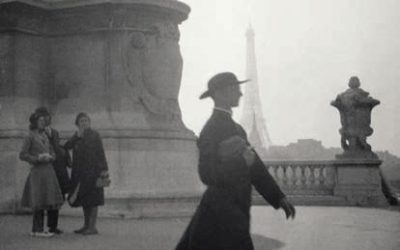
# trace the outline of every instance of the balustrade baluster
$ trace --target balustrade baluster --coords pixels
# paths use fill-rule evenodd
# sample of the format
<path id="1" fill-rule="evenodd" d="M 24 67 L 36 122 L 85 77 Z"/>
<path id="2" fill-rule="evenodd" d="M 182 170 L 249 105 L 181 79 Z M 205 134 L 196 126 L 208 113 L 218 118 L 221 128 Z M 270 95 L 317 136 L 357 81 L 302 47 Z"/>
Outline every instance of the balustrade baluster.
<path id="1" fill-rule="evenodd" d="M 325 184 L 325 166 L 321 165 L 319 169 L 319 184 L 322 186 L 326 185 Z"/>
<path id="2" fill-rule="evenodd" d="M 281 182 L 282 181 L 280 177 L 279 179 L 278 171 L 279 169 L 279 165 L 275 166 L 274 167 L 274 175 L 275 179 L 277 182 Z"/>
<path id="3" fill-rule="evenodd" d="M 297 165 L 290 165 L 290 167 L 292 171 L 292 176 L 291 176 L 292 178 L 291 183 L 294 188 L 295 186 L 296 188 L 298 179 L 297 175 L 297 171 L 296 171 L 298 167 Z"/>
<path id="4" fill-rule="evenodd" d="M 273 165 L 268 165 L 268 169 L 267 169 L 271 176 L 274 177 L 273 172 Z"/>
<path id="5" fill-rule="evenodd" d="M 282 166 L 282 175 L 283 173 L 282 180 L 284 186 L 285 186 L 289 185 L 288 184 L 287 167 L 289 166 L 283 166 L 282 164 L 281 168 Z"/>
<path id="6" fill-rule="evenodd" d="M 275 178 L 276 178 L 275 173 L 276 165 L 271 165 L 269 169 L 269 171 L 272 177 L 273 176 Z"/>
<path id="7" fill-rule="evenodd" d="M 303 188 L 305 187 L 307 182 L 307 178 L 305 173 L 306 167 L 305 165 L 301 165 L 299 166 L 301 171 L 300 172 L 301 176 L 300 177 L 301 187 Z"/>
<path id="8" fill-rule="evenodd" d="M 316 181 L 315 174 L 315 166 L 308 166 L 310 170 L 310 174 L 309 178 L 310 184 L 311 186 L 315 186 L 315 179 Z"/>

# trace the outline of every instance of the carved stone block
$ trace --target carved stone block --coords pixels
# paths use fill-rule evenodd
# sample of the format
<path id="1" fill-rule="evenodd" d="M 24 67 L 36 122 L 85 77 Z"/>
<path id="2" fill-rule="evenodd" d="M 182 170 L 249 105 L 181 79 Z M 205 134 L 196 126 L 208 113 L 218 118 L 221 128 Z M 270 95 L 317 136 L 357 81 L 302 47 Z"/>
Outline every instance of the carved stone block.
<path id="1" fill-rule="evenodd" d="M 333 163 L 335 164 L 337 169 L 337 178 L 336 185 L 334 188 L 334 195 L 340 197 L 344 197 L 348 205 L 371 206 L 386 206 L 388 204 L 382 192 L 381 183 L 381 177 L 379 173 L 380 160 L 339 160 Z"/>

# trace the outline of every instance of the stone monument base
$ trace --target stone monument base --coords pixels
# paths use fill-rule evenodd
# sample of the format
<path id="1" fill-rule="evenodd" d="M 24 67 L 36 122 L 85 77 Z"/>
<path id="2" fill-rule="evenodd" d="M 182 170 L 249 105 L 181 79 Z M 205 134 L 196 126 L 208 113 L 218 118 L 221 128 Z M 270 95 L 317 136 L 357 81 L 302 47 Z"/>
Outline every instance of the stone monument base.
<path id="1" fill-rule="evenodd" d="M 197 175 L 197 162 L 198 154 L 194 136 L 191 132 L 139 131 L 100 131 L 108 161 L 111 181 L 111 186 L 105 189 L 106 204 L 100 211 L 101 216 L 127 218 L 187 216 L 192 215 L 198 203 L 203 187 Z M 0 169 L 2 173 L 0 181 L 0 213 L 17 213 L 30 211 L 19 206 L 25 181 L 29 173 L 30 166 L 25 162 L 20 161 L 18 156 L 22 145 L 22 139 L 25 133 L 15 133 L 8 134 L 0 133 Z M 61 211 L 65 214 L 81 214 L 81 209 L 69 209 L 66 204 Z M 64 138 L 70 136 L 65 136 L 66 132 L 62 134 Z"/>
<path id="2" fill-rule="evenodd" d="M 168 216 L 181 214 L 192 198 L 200 195 L 202 188 L 197 172 L 198 155 L 195 135 L 183 125 L 178 99 L 183 63 L 179 42 L 180 37 L 179 26 L 188 17 L 190 6 L 175 0 L 128 0 L 124 1 L 96 0 L 71 1 L 67 0 L 9 0 L 0 3 L 0 178 L 0 212 L 13 213 L 25 210 L 19 206 L 23 188 L 31 165 L 18 159 L 24 136 L 28 134 L 29 116 L 38 106 L 46 106 L 52 114 L 52 126 L 60 132 L 62 139 L 70 138 L 75 130 L 74 119 L 79 112 L 87 112 L 91 119 L 92 127 L 100 133 L 105 149 L 112 185 L 105 189 L 106 205 L 103 212 L 130 217 Z"/>
<path id="3" fill-rule="evenodd" d="M 382 192 L 381 179 L 379 168 L 382 162 L 378 159 L 338 159 L 335 163 L 337 170 L 337 183 L 334 189 L 334 196 L 343 197 L 346 201 L 346 205 L 369 206 L 387 206 L 388 204 Z"/>

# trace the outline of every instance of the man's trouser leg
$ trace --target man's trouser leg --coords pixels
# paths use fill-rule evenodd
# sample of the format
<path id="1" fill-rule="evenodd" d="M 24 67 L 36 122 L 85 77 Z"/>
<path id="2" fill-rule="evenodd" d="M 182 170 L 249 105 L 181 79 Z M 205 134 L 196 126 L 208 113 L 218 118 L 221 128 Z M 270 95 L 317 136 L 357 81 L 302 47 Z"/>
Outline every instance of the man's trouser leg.
<path id="1" fill-rule="evenodd" d="M 57 230 L 58 224 L 59 210 L 57 209 L 55 210 L 48 210 L 47 213 L 47 225 L 50 230 L 50 231 L 54 231 L 56 228 Z"/>

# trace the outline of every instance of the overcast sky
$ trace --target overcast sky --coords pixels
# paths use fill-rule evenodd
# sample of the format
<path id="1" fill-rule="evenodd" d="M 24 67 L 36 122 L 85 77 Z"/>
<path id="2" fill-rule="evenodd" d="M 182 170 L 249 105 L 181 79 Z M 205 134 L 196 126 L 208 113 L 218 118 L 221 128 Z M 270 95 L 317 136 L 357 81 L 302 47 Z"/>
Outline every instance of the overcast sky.
<path id="1" fill-rule="evenodd" d="M 211 100 L 200 101 L 198 97 L 205 88 L 207 80 L 214 74 L 221 71 L 234 71 L 240 79 L 245 77 L 245 33 L 250 21 L 255 31 L 255 38 L 260 90 L 266 124 L 273 144 L 285 145 L 303 138 L 313 138 L 321 141 L 325 147 L 340 147 L 338 130 L 340 126 L 339 114 L 337 110 L 329 105 L 330 101 L 347 88 L 348 79 L 355 74 L 361 79 L 361 87 L 382 103 L 372 111 L 372 126 L 376 132 L 368 139 L 374 150 L 388 150 L 400 156 L 400 1 L 396 0 L 226 0 L 183 0 L 193 8 L 188 19 L 181 26 L 181 49 L 184 60 L 183 76 L 180 95 L 180 102 L 185 124 L 197 134 L 210 114 L 212 106 Z M 240 107 L 234 111 L 237 121 L 240 117 Z"/>

